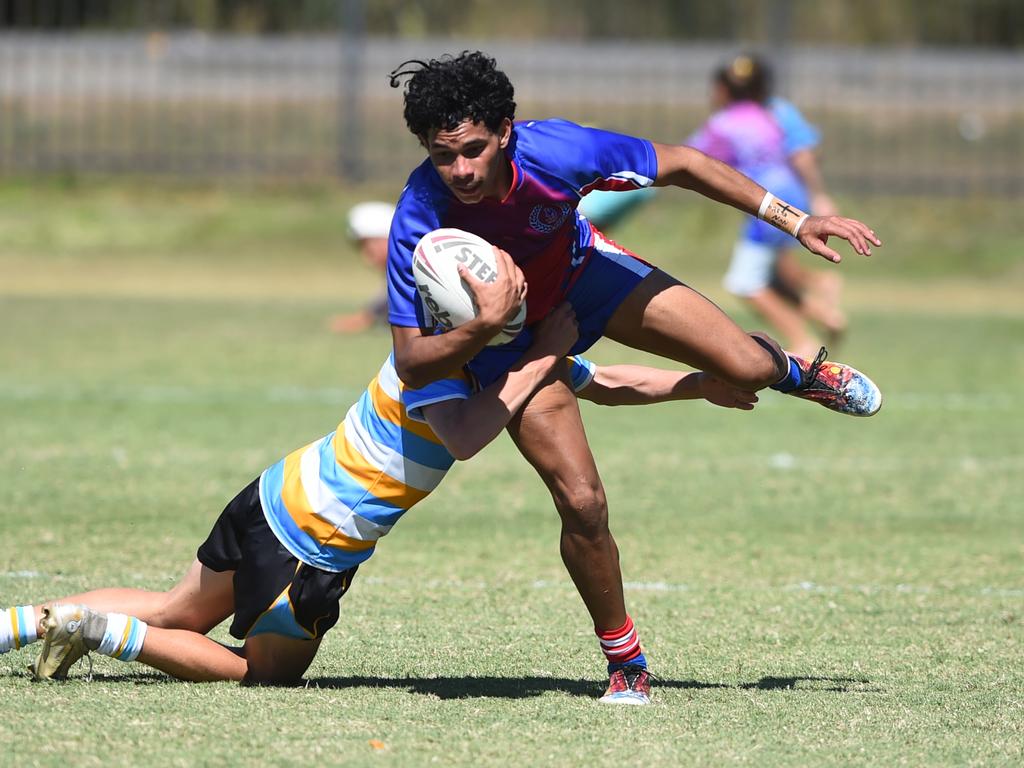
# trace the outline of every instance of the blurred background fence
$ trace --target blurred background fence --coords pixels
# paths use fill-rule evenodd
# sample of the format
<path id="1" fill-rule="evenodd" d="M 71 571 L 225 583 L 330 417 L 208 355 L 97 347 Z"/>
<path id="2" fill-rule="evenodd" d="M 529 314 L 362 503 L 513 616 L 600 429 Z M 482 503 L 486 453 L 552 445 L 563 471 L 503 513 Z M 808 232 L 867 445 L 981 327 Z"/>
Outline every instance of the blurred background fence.
<path id="1" fill-rule="evenodd" d="M 713 67 L 740 50 L 758 51 L 774 64 L 778 93 L 793 99 L 824 132 L 823 160 L 832 188 L 860 192 L 1024 195 L 1024 3 L 1020 0 L 761 0 L 644 1 L 573 0 L 502 3 L 477 0 L 150 0 L 0 0 L 0 174 L 139 174 L 177 178 L 235 178 L 249 182 L 369 181 L 400 184 L 423 154 L 401 119 L 401 92 L 387 86 L 387 73 L 404 60 L 479 48 L 495 56 L 516 84 L 519 117 L 558 116 L 668 142 L 682 141 L 708 113 L 708 82 Z"/>

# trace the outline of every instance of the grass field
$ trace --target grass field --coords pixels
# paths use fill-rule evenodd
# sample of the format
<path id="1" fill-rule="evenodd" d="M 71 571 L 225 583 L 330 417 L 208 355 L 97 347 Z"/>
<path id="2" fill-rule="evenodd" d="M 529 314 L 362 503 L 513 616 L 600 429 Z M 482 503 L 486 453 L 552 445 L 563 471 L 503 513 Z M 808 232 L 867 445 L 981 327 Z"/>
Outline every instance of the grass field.
<path id="1" fill-rule="evenodd" d="M 874 375 L 888 397 L 878 417 L 862 422 L 768 393 L 752 415 L 691 403 L 628 410 L 583 406 L 587 427 L 607 488 L 632 612 L 660 681 L 649 709 L 598 706 L 604 670 L 588 618 L 558 558 L 557 518 L 542 486 L 505 437 L 460 467 L 382 543 L 342 605 L 342 615 L 300 689 L 250 689 L 231 684 L 184 685 L 141 667 L 98 658 L 91 683 L 82 664 L 66 684 L 33 685 L 23 672 L 37 648 L 0 656 L 1 742 L 9 765 L 623 765 L 1019 765 L 1024 759 L 1024 441 L 1024 266 L 1018 207 L 1011 204 L 889 200 L 847 205 L 875 225 L 888 244 L 869 264 L 846 260 L 853 331 L 842 356 Z M 179 577 L 225 502 L 272 460 L 332 429 L 389 351 L 386 331 L 342 339 L 324 330 L 328 314 L 363 302 L 377 282 L 344 243 L 343 212 L 356 197 L 328 190 L 296 194 L 9 186 L 0 188 L 0 601 L 5 607 L 109 584 L 165 589 Z M 730 212 L 664 195 L 616 237 L 714 296 L 748 326 L 751 322 L 717 287 L 735 222 Z M 647 358 L 604 342 L 590 354 L 599 363 Z"/>

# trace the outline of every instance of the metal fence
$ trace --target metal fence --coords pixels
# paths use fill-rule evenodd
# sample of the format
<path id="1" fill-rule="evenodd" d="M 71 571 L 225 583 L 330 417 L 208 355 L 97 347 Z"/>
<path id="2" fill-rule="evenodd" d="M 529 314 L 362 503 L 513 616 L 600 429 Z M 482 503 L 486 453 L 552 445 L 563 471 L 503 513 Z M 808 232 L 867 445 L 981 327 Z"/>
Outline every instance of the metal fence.
<path id="1" fill-rule="evenodd" d="M 229 177 L 252 181 L 378 180 L 399 185 L 423 153 L 402 122 L 400 92 L 387 86 L 386 73 L 403 60 L 479 48 L 495 56 L 516 85 L 519 117 L 558 116 L 668 142 L 681 141 L 707 114 L 711 68 L 742 48 L 735 42 L 576 41 L 366 37 L 334 31 L 323 34 L 219 35 L 187 31 L 118 33 L 17 31 L 0 34 L 0 174 L 144 174 L 174 178 Z M 1024 191 L 1024 55 L 1012 49 L 890 47 L 864 48 L 794 44 L 768 52 L 778 70 L 779 92 L 793 99 L 823 131 L 823 165 L 834 189 L 859 192 L 1023 195 Z"/>

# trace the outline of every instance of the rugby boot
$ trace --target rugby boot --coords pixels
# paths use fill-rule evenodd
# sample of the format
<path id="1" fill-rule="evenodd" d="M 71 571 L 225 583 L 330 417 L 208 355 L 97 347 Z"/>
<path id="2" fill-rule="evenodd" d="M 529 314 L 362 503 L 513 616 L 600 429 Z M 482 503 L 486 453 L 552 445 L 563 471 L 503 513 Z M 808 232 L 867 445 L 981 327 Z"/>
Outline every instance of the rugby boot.
<path id="1" fill-rule="evenodd" d="M 625 665 L 611 673 L 607 690 L 599 701 L 605 703 L 636 705 L 643 705 L 650 704 L 651 675 L 645 666 L 634 665 Z"/>
<path id="2" fill-rule="evenodd" d="M 785 393 L 796 397 L 813 401 L 831 410 L 858 417 L 867 417 L 876 414 L 882 405 L 882 395 L 879 389 L 867 376 L 848 365 L 826 360 L 827 352 L 826 347 L 822 347 L 812 362 L 790 354 L 801 370 L 802 378 L 800 385 Z"/>
<path id="3" fill-rule="evenodd" d="M 91 610 L 84 605 L 68 604 L 53 604 L 42 607 L 43 618 L 41 624 L 44 631 L 42 648 L 36 662 L 29 668 L 35 680 L 64 680 L 71 666 L 92 650 L 98 647 L 106 625 L 106 615 Z"/>

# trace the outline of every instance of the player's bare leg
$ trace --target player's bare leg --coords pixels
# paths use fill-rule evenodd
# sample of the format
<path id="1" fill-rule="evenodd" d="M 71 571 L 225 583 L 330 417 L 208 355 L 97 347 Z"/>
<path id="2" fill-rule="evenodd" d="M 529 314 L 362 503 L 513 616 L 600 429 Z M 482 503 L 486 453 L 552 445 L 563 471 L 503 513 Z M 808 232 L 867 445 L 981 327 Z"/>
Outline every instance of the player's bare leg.
<path id="1" fill-rule="evenodd" d="M 800 311 L 805 317 L 819 325 L 825 333 L 830 347 L 836 344 L 844 335 L 847 325 L 847 318 L 841 308 L 842 276 L 832 271 L 807 269 L 800 262 L 793 249 L 780 249 L 776 265 L 776 279 L 795 297 Z"/>
<path id="2" fill-rule="evenodd" d="M 312 662 L 318 650 L 322 638 L 303 640 L 267 633 L 248 638 L 243 649 L 247 665 L 245 681 L 250 683 L 282 685 L 293 684 L 299 681 Z"/>
<path id="3" fill-rule="evenodd" d="M 608 528 L 608 511 L 603 487 L 585 435 L 576 399 L 561 369 L 561 378 L 554 378 L 539 389 L 509 425 L 508 430 L 522 453 L 538 472 L 548 487 L 562 520 L 561 547 L 562 558 L 592 618 L 602 651 L 608 662 L 609 685 L 600 702 L 615 704 L 649 704 L 651 680 L 637 631 L 625 608 L 617 546 Z"/>
<path id="4" fill-rule="evenodd" d="M 136 660 L 178 679 L 191 682 L 240 681 L 245 678 L 248 668 L 247 659 L 236 649 L 224 646 L 203 634 L 186 630 L 162 628 L 151 626 L 148 630 L 142 649 Z"/>
<path id="5" fill-rule="evenodd" d="M 608 528 L 608 512 L 603 486 L 586 438 L 576 398 L 569 385 L 559 377 L 539 388 L 508 426 L 508 431 L 522 454 L 537 471 L 548 488 L 562 521 L 560 549 L 563 560 L 597 628 L 608 629 L 621 626 L 626 618 L 617 546 Z"/>
<path id="6" fill-rule="evenodd" d="M 117 613 L 102 613 L 83 605 L 61 603 L 46 605 L 42 625 L 44 629 L 43 648 L 31 671 L 38 680 L 64 679 L 73 663 L 91 651 L 126 661 L 137 661 L 182 680 L 193 682 L 242 681 L 265 684 L 290 684 L 299 680 L 318 650 L 320 640 L 304 641 L 267 634 L 249 638 L 241 649 L 227 647 L 198 632 L 149 626 L 135 617 Z"/>
<path id="7" fill-rule="evenodd" d="M 776 341 L 762 334 L 746 334 L 710 300 L 657 269 L 646 277 L 620 305 L 606 327 L 605 335 L 621 343 L 711 372 L 732 385 L 754 391 L 770 386 L 793 396 L 814 401 L 831 410 L 855 416 L 871 416 L 881 408 L 882 397 L 878 387 L 866 376 L 850 366 L 826 360 L 824 347 L 813 360 L 785 354 Z"/>
<path id="8" fill-rule="evenodd" d="M 192 682 L 237 681 L 264 684 L 289 684 L 297 682 L 309 666 L 318 651 L 320 640 L 299 640 L 271 634 L 263 634 L 248 638 L 242 648 L 228 648 L 196 632 L 150 628 L 138 661 L 179 679 Z"/>
<path id="9" fill-rule="evenodd" d="M 188 641 L 214 655 L 212 659 L 193 676 L 184 679 L 234 679 L 229 670 L 234 661 L 221 653 L 230 651 L 205 637 L 205 633 L 233 613 L 233 573 L 216 573 L 195 561 L 178 584 L 166 593 L 126 588 L 107 588 L 65 597 L 32 607 L 36 625 L 36 637 L 43 640 L 43 649 L 31 670 L 37 678 L 64 678 L 71 666 L 90 650 L 86 628 L 94 629 L 92 640 L 97 643 L 108 625 L 107 616 L 115 616 L 114 625 L 121 628 L 124 635 L 107 650 L 115 650 L 118 658 L 131 661 L 147 652 L 143 645 L 160 650 L 166 641 L 178 645 Z M 155 667 L 175 675 L 176 668 L 154 663 Z M 154 659 L 175 656 L 157 650 Z"/>
<path id="10" fill-rule="evenodd" d="M 135 660 L 182 680 L 197 682 L 234 680 L 276 684 L 296 682 L 310 664 L 319 646 L 319 640 L 305 641 L 265 634 L 249 638 L 242 648 L 230 648 L 214 641 L 204 634 L 233 613 L 233 572 L 216 573 L 196 561 L 176 588 L 164 593 L 127 589 L 104 589 L 75 595 L 39 606 L 39 635 L 44 641 L 43 651 L 31 670 L 39 679 L 64 678 L 72 664 L 91 650 L 125 660 Z M 112 634 L 109 625 L 113 616 L 118 630 Z"/>
<path id="11" fill-rule="evenodd" d="M 606 336 L 628 346 L 639 349 L 707 371 L 740 388 L 756 391 L 779 381 L 788 371 L 787 358 L 778 343 L 765 336 L 751 337 L 709 299 L 660 270 L 655 270 L 642 281 L 621 304 L 611 318 L 605 330 Z"/>
<path id="12" fill-rule="evenodd" d="M 154 627 L 185 629 L 204 634 L 216 626 L 233 613 L 233 572 L 214 572 L 195 559 L 181 580 L 171 590 L 160 592 L 129 588 L 104 588 L 48 601 L 44 604 L 82 604 L 102 613 L 116 612 L 133 616 Z M 43 604 L 34 606 L 36 621 L 41 621 Z"/>

